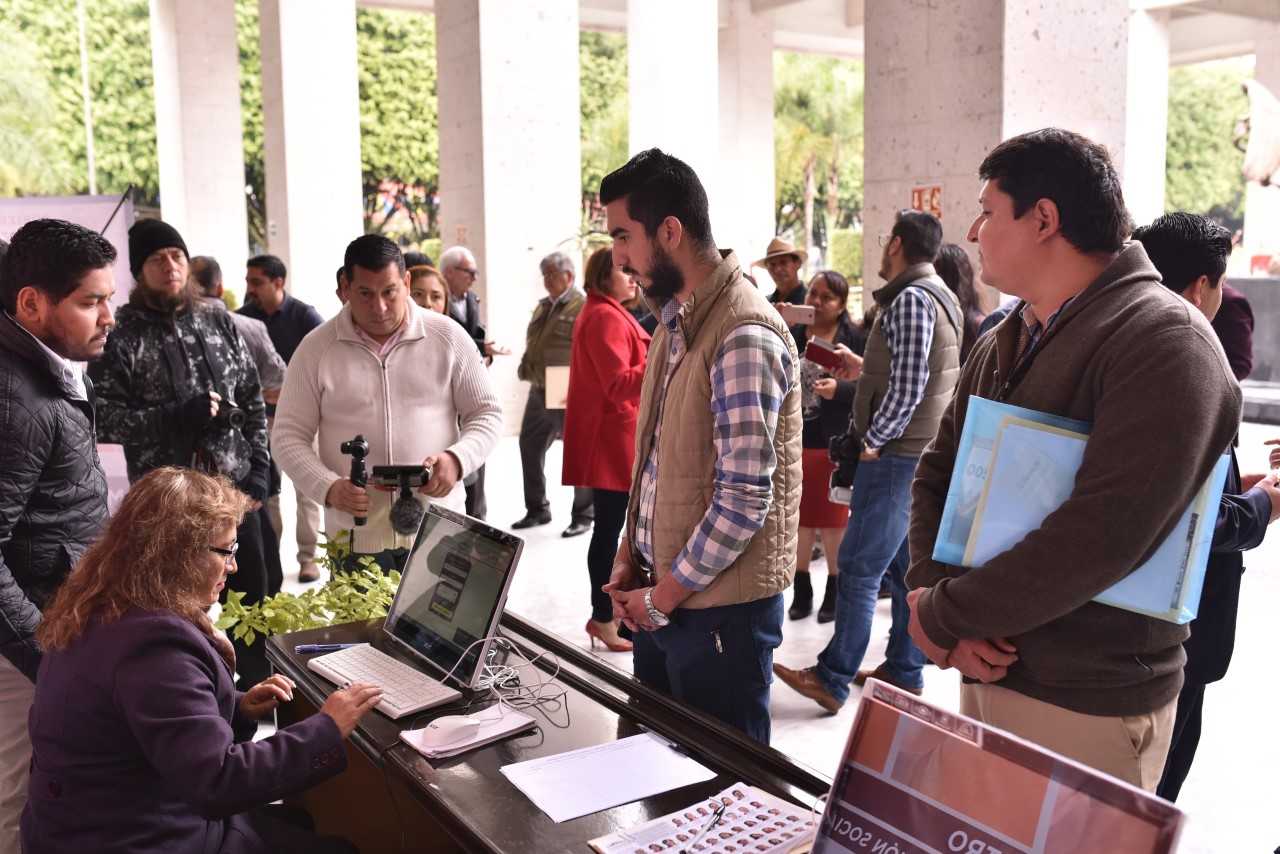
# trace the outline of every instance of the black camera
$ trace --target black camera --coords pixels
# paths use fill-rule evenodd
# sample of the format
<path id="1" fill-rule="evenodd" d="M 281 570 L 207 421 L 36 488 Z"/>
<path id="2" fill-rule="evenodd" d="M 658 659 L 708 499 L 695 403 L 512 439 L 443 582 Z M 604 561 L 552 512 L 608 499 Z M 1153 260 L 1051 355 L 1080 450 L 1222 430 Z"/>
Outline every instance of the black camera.
<path id="1" fill-rule="evenodd" d="M 829 441 L 828 454 L 830 460 L 836 467 L 830 478 L 830 499 L 837 503 L 847 503 L 860 457 L 864 447 L 863 439 L 850 427 L 847 432 L 838 436 L 831 437 Z"/>
<path id="2" fill-rule="evenodd" d="M 227 429 L 237 431 L 242 430 L 247 422 L 247 416 L 244 410 L 238 406 L 225 395 L 218 403 L 218 412 L 211 420 L 210 425 L 216 429 Z"/>

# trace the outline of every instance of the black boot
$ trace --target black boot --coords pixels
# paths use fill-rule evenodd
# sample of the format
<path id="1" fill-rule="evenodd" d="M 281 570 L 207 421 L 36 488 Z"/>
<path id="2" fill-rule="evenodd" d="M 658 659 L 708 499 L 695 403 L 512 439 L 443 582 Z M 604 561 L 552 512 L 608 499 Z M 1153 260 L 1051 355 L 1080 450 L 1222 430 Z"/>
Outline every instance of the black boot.
<path id="1" fill-rule="evenodd" d="M 817 619 L 819 623 L 828 623 L 834 621 L 837 598 L 837 591 L 836 586 L 837 576 L 829 573 L 827 577 L 823 601 L 819 609 Z"/>
<path id="2" fill-rule="evenodd" d="M 813 592 L 809 572 L 796 572 L 793 584 L 793 600 L 788 612 L 789 618 L 793 620 L 803 619 L 812 612 L 813 598 Z"/>

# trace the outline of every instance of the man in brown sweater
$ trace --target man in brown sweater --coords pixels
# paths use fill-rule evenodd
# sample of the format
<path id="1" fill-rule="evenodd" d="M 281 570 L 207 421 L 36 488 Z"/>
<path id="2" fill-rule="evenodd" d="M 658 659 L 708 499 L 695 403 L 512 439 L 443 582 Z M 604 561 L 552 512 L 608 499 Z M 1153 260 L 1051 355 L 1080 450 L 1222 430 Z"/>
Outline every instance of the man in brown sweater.
<path id="1" fill-rule="evenodd" d="M 1104 148 L 1071 132 L 1049 129 L 1011 138 L 992 151 L 981 165 L 981 209 L 968 234 L 978 244 L 984 281 L 1023 300 L 1008 318 L 976 344 L 933 445 L 923 454 L 913 489 L 909 575 L 912 637 L 931 659 L 963 672 L 961 711 L 1146 789 L 1155 789 L 1168 751 L 1185 656 L 1186 627 L 1090 601 L 1142 563 L 1171 530 L 1230 442 L 1239 424 L 1242 396 L 1214 334 L 1202 314 L 1165 287 L 1140 244 L 1125 242 L 1131 228 L 1117 175 Z M 1063 505 L 1016 545 L 975 571 L 939 564 L 931 558 L 971 394 L 1088 422 L 1093 426 L 1073 492 Z"/>

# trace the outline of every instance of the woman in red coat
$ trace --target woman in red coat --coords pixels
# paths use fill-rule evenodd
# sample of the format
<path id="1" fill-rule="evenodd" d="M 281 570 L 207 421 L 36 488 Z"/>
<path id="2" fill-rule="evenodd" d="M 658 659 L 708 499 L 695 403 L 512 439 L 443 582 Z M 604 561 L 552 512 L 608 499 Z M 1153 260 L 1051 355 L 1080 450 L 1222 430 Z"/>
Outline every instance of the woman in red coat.
<path id="1" fill-rule="evenodd" d="M 593 488 L 594 528 L 588 551 L 592 615 L 585 628 L 594 646 L 597 639 L 613 652 L 631 651 L 631 643 L 619 637 L 609 596 L 601 589 L 608 582 L 624 522 L 630 489 L 639 399 L 650 337 L 621 303 L 635 296 L 635 282 L 613 264 L 611 248 L 597 249 L 588 261 L 583 279 L 588 299 L 575 324 L 572 343 L 569 386 L 563 433 L 563 484 Z"/>

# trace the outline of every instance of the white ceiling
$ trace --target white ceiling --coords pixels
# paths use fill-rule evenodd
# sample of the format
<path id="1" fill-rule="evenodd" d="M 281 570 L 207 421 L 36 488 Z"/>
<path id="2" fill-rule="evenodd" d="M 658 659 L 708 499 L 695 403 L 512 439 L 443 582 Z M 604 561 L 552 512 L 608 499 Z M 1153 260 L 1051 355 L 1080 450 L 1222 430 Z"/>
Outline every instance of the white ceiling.
<path id="1" fill-rule="evenodd" d="M 1171 63 L 1175 65 L 1253 54 L 1259 20 L 1280 21 L 1280 0 L 1130 0 L 1134 9 L 1169 10 Z M 864 52 L 864 0 L 750 0 L 753 10 L 774 17 L 776 48 L 861 59 Z M 625 32 L 627 0 L 579 0 L 581 22 L 584 29 Z M 436 0 L 357 0 L 361 5 L 433 12 Z M 722 22 L 728 19 L 728 0 L 718 0 Z"/>

